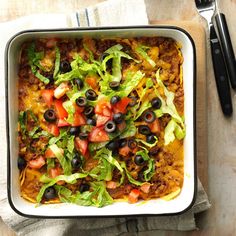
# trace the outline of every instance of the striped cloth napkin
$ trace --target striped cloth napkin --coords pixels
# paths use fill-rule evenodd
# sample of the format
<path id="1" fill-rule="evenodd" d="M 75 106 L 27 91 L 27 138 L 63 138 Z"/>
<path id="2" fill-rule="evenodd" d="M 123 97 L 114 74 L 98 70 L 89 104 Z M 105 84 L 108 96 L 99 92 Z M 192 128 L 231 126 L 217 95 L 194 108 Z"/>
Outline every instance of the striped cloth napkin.
<path id="1" fill-rule="evenodd" d="M 200 182 L 198 184 L 198 192 L 195 204 L 192 209 L 181 215 L 177 216 L 151 217 L 102 218 L 88 219 L 84 218 L 76 219 L 30 219 L 17 215 L 10 207 L 7 200 L 6 171 L 6 145 L 0 145 L 1 168 L 0 177 L 0 215 L 6 224 L 14 230 L 18 235 L 29 236 L 40 236 L 45 235 L 56 236 L 69 235 L 67 236 L 80 235 L 114 235 L 127 234 L 141 232 L 148 232 L 148 235 L 154 235 L 161 230 L 192 230 L 196 228 L 194 215 L 209 208 L 210 206 L 207 196 Z M 148 24 L 148 20 L 144 0 L 111 0 L 101 3 L 95 6 L 80 10 L 76 14 L 72 14 L 67 16 L 62 14 L 44 14 L 28 16 L 9 22 L 0 24 L 0 32 L 5 36 L 0 39 L 0 79 L 0 88 L 4 88 L 4 51 L 5 45 L 10 37 L 21 30 L 41 28 L 55 28 L 99 26 L 144 25 Z M 5 114 L 0 117 L 0 138 L 2 143 L 6 143 L 5 132 Z M 5 95 L 4 89 L 0 89 L 0 110 L 5 110 Z"/>

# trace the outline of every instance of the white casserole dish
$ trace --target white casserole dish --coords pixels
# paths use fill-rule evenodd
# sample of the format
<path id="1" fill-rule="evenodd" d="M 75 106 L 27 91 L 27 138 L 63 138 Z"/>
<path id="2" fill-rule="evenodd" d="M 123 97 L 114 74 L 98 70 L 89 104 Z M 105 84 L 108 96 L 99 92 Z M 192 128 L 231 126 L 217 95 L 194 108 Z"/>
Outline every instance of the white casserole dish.
<path id="1" fill-rule="evenodd" d="M 141 27 L 98 28 L 63 29 L 59 30 L 38 30 L 21 32 L 11 38 L 6 48 L 6 100 L 8 155 L 8 197 L 11 207 L 19 214 L 28 217 L 41 217 L 46 218 L 50 217 L 57 218 L 73 217 L 92 216 L 113 216 L 144 215 L 154 215 L 179 214 L 190 208 L 194 202 L 197 185 L 196 178 L 196 145 L 195 122 L 196 113 L 195 112 L 195 95 L 196 91 L 195 70 L 195 48 L 194 43 L 188 33 L 179 28 L 167 26 L 155 26 Z M 63 203 L 59 204 L 43 205 L 37 207 L 33 204 L 25 200 L 20 196 L 19 179 L 19 171 L 17 167 L 18 145 L 17 138 L 18 102 L 18 68 L 17 68 L 21 44 L 25 41 L 35 38 L 44 37 L 83 37 L 81 36 L 100 37 L 104 36 L 115 37 L 122 37 L 126 38 L 140 36 L 161 36 L 173 38 L 181 44 L 184 61 L 183 66 L 183 75 L 185 98 L 185 112 L 186 134 L 184 142 L 184 183 L 180 194 L 175 198 L 169 201 L 160 199 L 150 200 L 144 203 L 129 204 L 125 202 L 116 202 L 113 204 L 102 208 L 88 207 Z"/>

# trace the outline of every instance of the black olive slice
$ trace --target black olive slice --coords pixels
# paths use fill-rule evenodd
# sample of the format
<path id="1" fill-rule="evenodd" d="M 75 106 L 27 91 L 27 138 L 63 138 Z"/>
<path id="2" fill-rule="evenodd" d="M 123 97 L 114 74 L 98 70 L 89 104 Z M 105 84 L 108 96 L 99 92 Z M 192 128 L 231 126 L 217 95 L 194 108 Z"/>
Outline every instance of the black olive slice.
<path id="1" fill-rule="evenodd" d="M 56 121 L 57 118 L 56 115 L 55 111 L 53 109 L 49 109 L 47 110 L 46 110 L 44 114 L 44 118 L 47 122 L 51 122 L 51 123 L 55 121 Z"/>
<path id="2" fill-rule="evenodd" d="M 114 81 L 113 81 L 109 83 L 110 88 L 113 90 L 117 90 L 119 88 L 120 84 L 120 82 Z"/>
<path id="3" fill-rule="evenodd" d="M 161 98 L 155 97 L 157 98 L 153 98 L 151 102 L 152 107 L 155 109 L 160 109 L 160 108 L 162 104 L 161 100 L 159 99 Z"/>
<path id="4" fill-rule="evenodd" d="M 140 166 L 144 164 L 145 162 L 144 158 L 140 155 L 136 155 L 134 158 L 134 161 L 136 165 Z"/>
<path id="5" fill-rule="evenodd" d="M 151 133 L 151 132 L 150 128 L 146 125 L 140 125 L 138 128 L 139 133 L 145 135 L 147 135 Z"/>
<path id="6" fill-rule="evenodd" d="M 54 199 L 57 195 L 55 188 L 51 186 L 52 187 L 48 187 L 45 191 L 44 193 L 44 197 L 47 201 L 48 200 Z"/>
<path id="7" fill-rule="evenodd" d="M 113 105 L 119 102 L 121 99 L 118 95 L 114 95 L 116 96 L 111 97 L 110 103 Z"/>
<path id="8" fill-rule="evenodd" d="M 154 134 L 150 134 L 146 136 L 146 141 L 151 144 L 155 143 L 156 139 L 156 136 Z"/>
<path id="9" fill-rule="evenodd" d="M 84 85 L 83 81 L 81 80 L 83 79 L 77 78 L 75 79 L 74 80 L 77 85 L 79 89 L 82 89 Z"/>
<path id="10" fill-rule="evenodd" d="M 80 107 L 85 107 L 87 105 L 87 101 L 85 97 L 80 97 L 76 99 L 76 104 Z"/>
<path id="11" fill-rule="evenodd" d="M 89 106 L 85 107 L 85 108 L 83 112 L 86 117 L 91 118 L 94 114 L 94 107 L 92 106 Z"/>
<path id="12" fill-rule="evenodd" d="M 71 135 L 78 135 L 80 131 L 80 127 L 76 126 L 72 126 L 74 127 L 70 127 L 69 132 Z"/>
<path id="13" fill-rule="evenodd" d="M 85 94 L 85 95 L 88 100 L 93 101 L 97 99 L 97 95 L 95 91 L 91 89 L 88 89 Z"/>
<path id="14" fill-rule="evenodd" d="M 156 116 L 154 112 L 152 111 L 146 111 L 142 116 L 145 122 L 150 123 L 152 123 L 156 118 Z"/>
<path id="15" fill-rule="evenodd" d="M 106 121 L 105 127 L 105 131 L 109 133 L 115 132 L 116 128 L 116 124 L 112 121 L 108 121 L 107 123 Z"/>
<path id="16" fill-rule="evenodd" d="M 67 72 L 71 71 L 72 67 L 71 69 L 71 66 L 69 62 L 65 60 L 66 61 L 62 61 L 60 64 L 60 71 L 63 73 L 67 73 Z"/>
<path id="17" fill-rule="evenodd" d="M 74 169 L 78 169 L 82 166 L 82 162 L 81 158 L 77 152 L 71 161 L 71 164 Z"/>
<path id="18" fill-rule="evenodd" d="M 130 149 L 135 149 L 137 146 L 137 141 L 133 139 L 129 139 L 131 140 L 128 140 L 128 145 Z"/>
<path id="19" fill-rule="evenodd" d="M 114 122 L 117 124 L 121 124 L 124 120 L 124 114 L 123 114 L 119 112 L 120 113 L 115 113 L 113 117 Z"/>
<path id="20" fill-rule="evenodd" d="M 22 157 L 18 157 L 18 163 L 17 161 L 18 167 L 19 170 L 23 170 L 26 166 L 26 164 L 27 164 L 25 159 Z"/>
<path id="21" fill-rule="evenodd" d="M 88 118 L 86 122 L 88 125 L 96 126 L 96 120 L 92 118 Z"/>
<path id="22" fill-rule="evenodd" d="M 86 191 L 89 191 L 90 187 L 90 185 L 85 183 L 83 184 L 81 184 L 79 188 L 79 192 L 82 193 Z"/>

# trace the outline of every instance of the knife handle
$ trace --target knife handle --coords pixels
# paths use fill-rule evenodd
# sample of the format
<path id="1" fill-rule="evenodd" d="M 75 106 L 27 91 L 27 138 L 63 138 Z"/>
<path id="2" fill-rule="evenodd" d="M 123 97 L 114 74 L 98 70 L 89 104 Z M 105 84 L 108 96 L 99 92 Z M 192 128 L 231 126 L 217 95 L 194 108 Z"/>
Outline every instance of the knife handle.
<path id="1" fill-rule="evenodd" d="M 217 13 L 215 17 L 217 28 L 221 45 L 225 61 L 232 88 L 235 89 L 236 89 L 236 64 L 235 57 L 232 45 L 228 28 L 226 20 L 225 15 L 221 13 Z"/>
<path id="2" fill-rule="evenodd" d="M 230 90 L 229 82 L 226 68 L 222 52 L 219 41 L 217 37 L 215 29 L 213 25 L 211 23 L 210 28 L 210 41 L 212 57 L 214 70 L 216 84 L 217 86 L 218 95 L 220 100 L 221 107 L 223 112 L 226 116 L 231 116 L 233 111 Z"/>

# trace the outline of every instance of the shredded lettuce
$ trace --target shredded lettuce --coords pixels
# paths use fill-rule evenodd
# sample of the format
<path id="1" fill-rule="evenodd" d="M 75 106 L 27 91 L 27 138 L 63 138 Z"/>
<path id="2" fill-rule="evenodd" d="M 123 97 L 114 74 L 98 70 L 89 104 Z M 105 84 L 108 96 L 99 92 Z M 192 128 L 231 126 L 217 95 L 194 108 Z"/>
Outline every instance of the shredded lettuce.
<path id="1" fill-rule="evenodd" d="M 19 117 L 18 119 L 20 127 L 22 134 L 25 134 L 27 130 L 26 123 L 27 125 L 27 112 L 25 111 L 20 111 L 19 113 Z"/>
<path id="2" fill-rule="evenodd" d="M 76 69 L 72 70 L 68 72 L 63 74 L 59 74 L 57 77 L 57 80 L 55 82 L 56 85 L 58 85 L 63 82 L 73 80 L 75 78 L 80 78 L 82 79 L 83 77 L 80 72 L 79 70 L 74 70 Z"/>
<path id="3" fill-rule="evenodd" d="M 164 138 L 165 144 L 166 145 L 167 145 L 175 140 L 175 138 L 179 139 L 180 140 L 184 138 L 185 136 L 185 126 L 183 118 L 179 115 L 176 108 L 174 104 L 174 93 L 168 90 L 163 83 L 160 78 L 159 69 L 156 73 L 156 77 L 158 85 L 162 88 L 163 88 L 166 99 L 166 102 L 158 93 L 156 89 L 155 91 L 156 93 L 161 100 L 162 101 L 162 105 L 160 109 L 154 111 L 158 118 L 159 117 L 160 117 L 164 114 L 169 114 L 172 118 L 169 122 L 165 128 Z"/>
<path id="4" fill-rule="evenodd" d="M 87 177 L 88 174 L 84 173 L 75 173 L 71 175 L 60 175 L 54 178 L 53 179 L 45 176 L 46 175 L 41 176 L 40 181 L 45 183 L 46 182 L 41 188 L 36 198 L 37 203 L 40 203 L 44 194 L 45 190 L 49 187 L 53 186 L 54 185 L 59 181 L 65 181 L 67 183 L 71 184 L 75 184 L 77 180 L 78 179 Z"/>
<path id="5" fill-rule="evenodd" d="M 179 140 L 183 139 L 185 136 L 185 129 L 181 128 L 181 126 L 177 124 L 175 120 L 173 119 L 171 119 L 165 128 L 164 135 L 165 146 L 166 145 L 167 145 L 175 140 L 176 137 Z"/>
<path id="6" fill-rule="evenodd" d="M 56 45 L 55 49 L 56 55 L 54 69 L 53 78 L 56 78 L 57 74 L 58 76 L 60 65 L 60 51 L 58 47 Z"/>
<path id="7" fill-rule="evenodd" d="M 155 162 L 154 160 L 150 158 L 148 161 L 148 167 L 143 173 L 143 174 L 145 181 L 149 181 L 155 173 Z"/>
<path id="8" fill-rule="evenodd" d="M 62 202 L 66 202 L 73 203 L 84 206 L 91 206 L 102 207 L 113 203 L 113 199 L 112 198 L 107 191 L 105 183 L 103 181 L 99 181 L 97 182 L 93 182 L 89 185 L 91 185 L 91 190 L 93 191 L 86 191 L 82 193 L 81 194 L 78 190 L 75 194 L 71 193 L 73 192 L 67 188 L 63 186 L 55 185 L 55 188 L 57 192 L 59 198 Z"/>
<path id="9" fill-rule="evenodd" d="M 58 196 L 61 202 L 70 203 L 72 199 L 71 200 L 72 195 L 72 191 L 67 188 L 63 186 L 57 185 L 55 185 L 54 188 L 56 189 L 57 193 Z"/>
<path id="10" fill-rule="evenodd" d="M 55 167 L 55 162 L 54 158 L 47 158 L 47 171 L 51 170 L 50 169 Z"/>
<path id="11" fill-rule="evenodd" d="M 106 184 L 103 182 L 93 182 L 92 181 L 91 186 L 94 192 L 94 196 L 96 193 L 97 198 L 92 198 L 91 200 L 94 206 L 100 207 L 108 205 L 113 203 L 113 199 L 112 198 L 109 194 L 106 189 Z"/>
<path id="12" fill-rule="evenodd" d="M 41 135 L 46 136 L 48 136 L 48 134 L 46 131 L 40 131 L 40 128 L 38 124 L 38 119 L 35 115 L 31 109 L 24 111 L 20 111 L 19 114 L 18 120 L 21 132 L 22 132 L 23 138 L 26 138 L 27 133 L 29 137 L 35 139 L 35 138 L 39 138 Z M 33 121 L 35 125 L 35 127 L 30 131 L 28 131 L 27 127 L 28 121 Z M 43 135 L 46 134 L 47 133 L 47 135 Z"/>
<path id="13" fill-rule="evenodd" d="M 48 183 L 52 181 L 52 177 L 51 179 L 48 175 L 44 174 L 40 177 L 40 182 L 44 183 L 44 184 Z"/>
<path id="14" fill-rule="evenodd" d="M 135 49 L 136 52 L 140 55 L 141 55 L 141 57 L 145 59 L 153 68 L 154 66 L 155 68 L 156 64 L 148 55 L 146 51 L 150 48 L 149 47 L 142 45 L 138 45 Z"/>
<path id="15" fill-rule="evenodd" d="M 68 101 L 63 102 L 63 104 L 62 104 L 65 109 L 66 110 L 68 114 L 68 118 L 66 120 L 68 123 L 73 124 L 74 122 L 74 118 L 75 108 L 73 102 L 70 100 L 66 100 Z"/>
<path id="16" fill-rule="evenodd" d="M 63 74 L 59 74 L 55 83 L 57 85 L 63 82 L 72 80 L 75 78 L 79 78 L 84 79 L 84 78 L 87 74 L 92 72 L 96 73 L 101 74 L 101 72 L 100 65 L 97 63 L 88 63 L 82 59 L 80 55 L 77 54 L 74 59 L 71 63 L 71 66 L 72 70 L 68 72 Z"/>
<path id="17" fill-rule="evenodd" d="M 56 144 L 53 144 L 50 146 L 49 147 L 55 155 L 63 169 L 65 175 L 71 175 L 72 169 L 71 163 L 70 160 L 67 159 L 65 155 L 62 154 L 60 149 L 59 148 Z"/>
<path id="18" fill-rule="evenodd" d="M 67 150 L 70 151 L 68 152 L 72 154 L 74 150 L 74 136 L 72 135 L 68 138 L 67 145 Z"/>
<path id="19" fill-rule="evenodd" d="M 97 182 L 93 182 L 90 184 L 93 191 L 87 191 L 82 193 L 78 192 L 77 193 L 73 198 L 73 203 L 75 203 L 79 205 L 88 206 L 92 206 L 101 207 L 112 204 L 113 203 L 113 199 L 112 198 L 109 194 L 106 189 L 106 185 L 104 181 L 99 181 Z"/>
<path id="20" fill-rule="evenodd" d="M 43 136 L 46 137 L 50 137 L 51 135 L 51 134 L 44 130 L 40 131 L 39 130 L 41 129 L 38 128 L 34 133 L 33 132 L 31 137 L 34 139 L 36 139 Z M 30 137 L 30 132 L 29 135 Z"/>
<path id="21" fill-rule="evenodd" d="M 138 181 L 134 179 L 127 169 L 126 164 L 125 162 L 121 162 L 121 166 L 125 171 L 127 177 L 130 183 L 134 184 L 135 185 L 140 186 L 144 183 Z"/>
<path id="22" fill-rule="evenodd" d="M 49 145 L 55 144 L 66 137 L 67 135 L 68 137 L 68 134 L 67 129 L 60 129 L 60 135 L 57 137 L 52 137 L 49 141 Z"/>
<path id="23" fill-rule="evenodd" d="M 123 46 L 119 44 L 118 44 L 116 45 L 115 45 L 106 50 L 105 53 L 109 54 L 106 58 L 105 56 L 103 63 L 102 61 L 102 65 L 105 72 L 106 70 L 106 64 L 108 60 L 112 59 L 112 81 L 120 82 L 121 80 L 122 75 L 121 70 L 121 58 L 123 57 L 130 60 L 133 60 L 138 63 L 139 61 L 136 60 L 121 50 L 123 49 Z"/>
<path id="24" fill-rule="evenodd" d="M 36 68 L 42 69 L 40 70 L 46 71 L 45 68 L 42 67 L 39 61 L 44 58 L 44 52 L 35 52 L 35 45 L 33 42 L 29 47 L 27 52 L 28 54 L 29 65 L 31 66 L 31 70 L 34 75 L 44 83 L 47 84 L 51 81 L 46 77 L 39 73 L 38 69 Z"/>
<path id="25" fill-rule="evenodd" d="M 95 160 L 97 158 L 103 158 L 107 160 L 107 161 L 115 166 L 116 166 L 117 169 L 121 172 L 123 172 L 123 170 L 120 165 L 118 161 L 114 158 L 112 156 L 112 152 L 106 148 L 102 148 L 101 150 L 97 151 L 95 158 L 94 156 Z"/>
<path id="26" fill-rule="evenodd" d="M 112 174 L 114 167 L 112 164 L 105 159 L 100 159 L 99 162 L 99 164 L 89 172 L 89 175 L 94 178 L 98 180 L 99 181 L 103 180 L 108 181 L 112 180 Z"/>
<path id="27" fill-rule="evenodd" d="M 148 89 L 152 87 L 153 87 L 153 82 L 151 78 L 147 78 L 145 86 L 145 88 L 143 89 L 139 99 L 139 102 L 133 109 L 136 114 L 135 116 L 135 120 L 139 118 L 145 110 L 149 109 L 151 106 L 151 104 L 149 100 L 147 99 L 146 98 L 143 102 L 143 98 L 146 94 Z M 140 105 L 141 102 L 141 107 Z M 137 114 L 136 112 L 137 110 Z"/>
<path id="28" fill-rule="evenodd" d="M 121 92 L 120 90 L 119 95 L 122 95 L 124 97 L 129 95 L 132 91 L 139 83 L 144 76 L 145 74 L 140 71 L 136 71 L 138 72 L 131 72 L 127 73 L 127 74 L 124 81 L 121 86 Z"/>
<path id="29" fill-rule="evenodd" d="M 183 119 L 182 119 L 178 113 L 176 108 L 174 104 L 174 96 L 175 96 L 173 92 L 169 91 L 163 83 L 161 79 L 160 80 L 160 76 L 159 69 L 156 73 L 156 78 L 158 85 L 162 88 L 163 88 L 165 96 L 166 96 L 166 102 L 162 99 L 161 98 L 162 104 L 162 105 L 160 109 L 155 111 L 158 111 L 156 112 L 155 112 L 158 117 L 160 117 L 160 114 L 167 114 L 171 115 L 173 119 L 183 127 L 184 127 Z M 160 99 L 160 96 L 159 97 Z"/>
<path id="30" fill-rule="evenodd" d="M 46 77 L 41 74 L 37 71 L 36 67 L 32 66 L 31 65 L 31 69 L 34 75 L 40 80 L 44 83 L 47 84 L 51 81 Z"/>
<path id="31" fill-rule="evenodd" d="M 34 127 L 29 133 L 29 137 L 33 137 L 37 131 L 38 131 L 40 127 Z"/>
<path id="32" fill-rule="evenodd" d="M 89 53 L 89 58 L 91 62 L 94 62 L 94 57 L 92 52 L 84 42 L 83 46 L 85 50 Z"/>
<path id="33" fill-rule="evenodd" d="M 131 72 L 127 73 L 125 80 L 120 86 L 118 90 L 117 91 L 113 91 L 109 86 L 109 80 L 107 79 L 103 79 L 99 82 L 101 91 L 101 93 L 109 97 L 111 97 L 115 95 L 117 95 L 121 97 L 127 97 L 134 89 L 139 83 L 144 76 L 144 74 L 140 71 L 136 71 L 138 72 Z"/>
<path id="34" fill-rule="evenodd" d="M 89 143 L 89 151 L 92 152 L 93 152 L 102 148 L 105 147 L 108 142 L 99 142 L 101 143 L 97 142 L 99 143 Z"/>
<path id="35" fill-rule="evenodd" d="M 101 64 L 101 70 L 104 71 L 104 74 L 100 73 L 101 78 L 103 79 L 100 81 L 100 85 L 101 91 L 102 93 L 107 95 L 112 93 L 113 95 L 114 91 L 110 89 L 109 84 L 109 82 L 113 81 L 116 82 L 120 82 L 122 77 L 121 59 L 122 57 L 130 60 L 134 60 L 135 62 L 139 63 L 139 61 L 133 58 L 124 52 L 120 50 L 124 49 L 123 48 L 120 44 L 118 44 L 111 47 L 104 52 L 108 54 L 103 60 Z M 107 70 L 107 62 L 112 59 L 112 74 L 108 73 Z M 133 90 L 131 89 L 130 93 Z M 127 81 L 127 80 L 128 79 L 124 80 Z"/>
<path id="36" fill-rule="evenodd" d="M 103 160 L 103 159 L 105 160 L 113 166 L 117 168 L 120 171 L 121 175 L 120 184 L 122 184 L 124 180 L 124 171 L 121 166 L 119 162 L 112 156 L 112 152 L 106 148 L 105 147 L 103 148 L 98 151 L 97 152 L 94 158 L 96 159 Z M 111 170 L 111 178 L 109 180 L 113 179 L 112 178 L 112 173 L 113 169 L 112 169 L 109 167 L 107 167 L 111 169 L 108 170 Z M 106 162 L 102 162 L 107 166 L 108 166 Z M 100 178 L 98 175 L 97 178 Z M 102 169 L 101 166 L 100 169 Z M 92 173 L 94 173 L 93 171 Z M 94 177 L 96 177 L 95 175 Z"/>
<path id="37" fill-rule="evenodd" d="M 41 70 L 45 71 L 45 68 L 41 66 L 40 61 L 44 57 L 44 53 L 43 51 L 41 52 L 35 52 L 35 43 L 31 43 L 28 49 L 27 54 L 28 52 L 28 57 L 29 63 L 30 65 L 34 65 L 41 69 Z"/>
<path id="38" fill-rule="evenodd" d="M 148 151 L 146 150 L 141 150 L 136 153 L 136 155 L 140 155 L 142 156 L 144 160 L 148 162 L 148 167 L 143 173 L 145 181 L 149 181 L 155 173 L 155 163 L 154 159 L 150 158 L 148 154 Z"/>
<path id="39" fill-rule="evenodd" d="M 151 107 L 151 104 L 149 100 L 145 100 L 144 103 L 143 101 L 135 117 L 135 121 L 136 120 L 143 114 L 143 112 Z"/>
<path id="40" fill-rule="evenodd" d="M 141 139 L 136 139 L 136 141 L 140 142 L 149 148 L 155 147 L 156 146 L 158 142 L 158 138 L 156 137 L 155 136 L 156 141 L 153 143 L 149 143 Z M 141 148 L 146 149 L 145 147 L 141 146 L 140 145 Z"/>
<path id="41" fill-rule="evenodd" d="M 120 137 L 120 139 L 131 137 L 135 135 L 137 131 L 137 129 L 135 125 L 133 120 L 129 119 L 131 120 L 127 120 L 126 125 L 126 126 L 125 130 L 121 133 L 119 137 Z"/>

